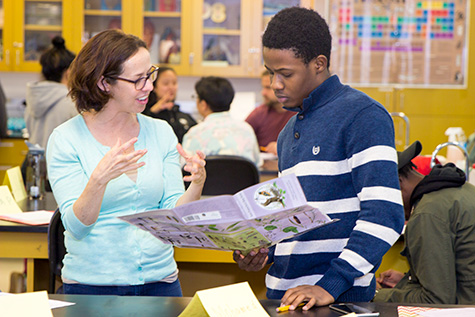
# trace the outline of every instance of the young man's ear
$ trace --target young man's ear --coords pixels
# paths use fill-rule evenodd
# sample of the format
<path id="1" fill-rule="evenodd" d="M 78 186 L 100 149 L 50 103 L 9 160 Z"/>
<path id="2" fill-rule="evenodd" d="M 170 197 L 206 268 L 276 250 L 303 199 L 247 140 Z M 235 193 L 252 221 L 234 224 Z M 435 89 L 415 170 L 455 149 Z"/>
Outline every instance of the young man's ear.
<path id="1" fill-rule="evenodd" d="M 326 57 L 324 55 L 320 55 L 316 57 L 313 62 L 316 70 L 316 73 L 317 75 L 327 70 L 328 61 Z"/>
<path id="2" fill-rule="evenodd" d="M 98 82 L 97 84 L 99 88 L 100 89 L 105 92 L 109 92 L 110 90 L 110 84 L 109 84 L 104 76 L 101 76 L 101 78 Z"/>

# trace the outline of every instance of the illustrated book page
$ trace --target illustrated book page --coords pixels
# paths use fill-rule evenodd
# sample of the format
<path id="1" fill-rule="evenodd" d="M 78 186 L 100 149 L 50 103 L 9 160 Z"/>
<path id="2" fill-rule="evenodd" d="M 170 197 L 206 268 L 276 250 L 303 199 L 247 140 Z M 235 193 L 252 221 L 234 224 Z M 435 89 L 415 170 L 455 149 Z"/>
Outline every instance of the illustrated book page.
<path id="1" fill-rule="evenodd" d="M 163 242 L 179 247 L 202 248 L 224 250 L 239 250 L 246 253 L 253 249 L 261 247 L 267 247 L 286 239 L 334 221 L 314 207 L 308 205 L 304 193 L 296 176 L 291 174 L 249 187 L 233 195 L 222 195 L 192 202 L 172 209 L 159 209 L 122 217 L 121 219 L 149 232 Z"/>

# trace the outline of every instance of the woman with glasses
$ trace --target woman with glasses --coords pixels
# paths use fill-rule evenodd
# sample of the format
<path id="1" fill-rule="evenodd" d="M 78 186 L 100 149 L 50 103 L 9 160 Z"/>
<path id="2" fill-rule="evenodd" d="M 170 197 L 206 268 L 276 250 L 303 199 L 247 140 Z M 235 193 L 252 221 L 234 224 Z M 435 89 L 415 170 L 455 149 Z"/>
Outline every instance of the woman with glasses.
<path id="1" fill-rule="evenodd" d="M 63 261 L 62 277 L 64 292 L 70 294 L 95 294 L 161 296 L 182 296 L 172 246 L 163 244 L 149 233 L 126 223 L 117 217 L 159 208 L 168 209 L 200 198 L 206 176 L 204 166 L 204 155 L 199 151 L 194 155 L 187 155 L 179 145 L 172 129 L 167 123 L 140 114 L 144 109 L 159 68 L 151 65 L 149 53 L 144 42 L 138 38 L 118 30 L 108 30 L 100 33 L 88 41 L 72 64 L 69 84 L 71 96 L 80 114 L 54 130 L 48 142 L 47 151 L 47 165 L 53 192 L 61 212 L 61 218 L 65 228 L 65 242 L 67 253 Z M 185 193 L 179 159 L 181 154 L 187 162 L 185 169 L 191 172 L 189 179 L 192 183 Z"/>
<path id="2" fill-rule="evenodd" d="M 179 105 L 175 104 L 178 86 L 177 75 L 173 69 L 169 67 L 160 67 L 157 73 L 157 79 L 154 83 L 154 89 L 150 94 L 146 108 L 143 113 L 149 116 L 167 121 L 172 127 L 180 143 L 182 142 L 183 137 L 191 127 L 197 124 L 195 120 L 188 114 L 180 111 Z"/>

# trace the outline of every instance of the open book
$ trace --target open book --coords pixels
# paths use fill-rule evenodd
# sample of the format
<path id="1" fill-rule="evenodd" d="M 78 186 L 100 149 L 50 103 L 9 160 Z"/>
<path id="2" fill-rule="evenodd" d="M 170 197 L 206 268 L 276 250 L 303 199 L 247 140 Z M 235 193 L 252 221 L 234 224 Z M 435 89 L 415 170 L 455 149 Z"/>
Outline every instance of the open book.
<path id="1" fill-rule="evenodd" d="M 329 217 L 307 203 L 304 193 L 296 176 L 292 174 L 251 186 L 233 195 L 222 195 L 196 201 L 170 209 L 164 209 L 154 210 L 119 218 L 149 232 L 166 244 L 172 244 L 178 247 L 200 248 L 224 250 L 239 250 L 246 254 L 252 249 L 271 246 L 285 239 L 332 222 Z"/>

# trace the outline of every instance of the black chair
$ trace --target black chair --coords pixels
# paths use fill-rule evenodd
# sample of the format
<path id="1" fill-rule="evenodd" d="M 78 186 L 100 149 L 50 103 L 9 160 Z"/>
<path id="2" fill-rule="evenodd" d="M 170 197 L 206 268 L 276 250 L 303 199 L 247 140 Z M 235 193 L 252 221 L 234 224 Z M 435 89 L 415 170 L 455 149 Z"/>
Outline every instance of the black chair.
<path id="1" fill-rule="evenodd" d="M 207 178 L 203 190 L 202 195 L 211 195 L 234 194 L 247 187 L 259 183 L 259 173 L 255 164 L 248 159 L 240 156 L 224 155 L 214 155 L 206 157 L 206 166 Z M 189 183 L 185 183 L 186 189 L 189 185 Z M 188 174 L 187 172 L 183 171 L 184 175 Z"/>
<path id="2" fill-rule="evenodd" d="M 50 271 L 48 292 L 52 294 L 56 293 L 55 284 L 56 286 L 56 279 L 61 277 L 61 270 L 63 266 L 62 261 L 66 253 L 66 250 L 64 242 L 64 232 L 65 230 L 61 220 L 61 215 L 58 207 L 55 211 L 51 219 L 48 229 L 48 249 L 49 265 Z M 58 293 L 61 293 L 61 287 L 58 289 Z"/>

